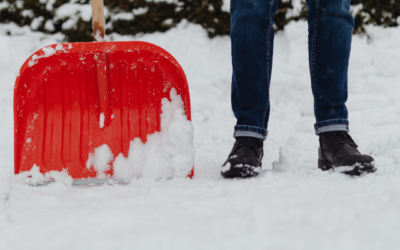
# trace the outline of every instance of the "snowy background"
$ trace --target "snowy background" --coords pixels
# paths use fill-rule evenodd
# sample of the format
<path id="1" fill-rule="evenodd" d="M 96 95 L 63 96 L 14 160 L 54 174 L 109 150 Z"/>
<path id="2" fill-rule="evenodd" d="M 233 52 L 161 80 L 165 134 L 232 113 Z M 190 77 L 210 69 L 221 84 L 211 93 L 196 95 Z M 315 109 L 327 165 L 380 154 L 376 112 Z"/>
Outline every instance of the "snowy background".
<path id="1" fill-rule="evenodd" d="M 376 160 L 378 172 L 366 176 L 354 177 L 320 171 L 317 167 L 318 138 L 314 134 L 313 101 L 308 70 L 307 25 L 304 21 L 292 22 L 276 36 L 274 66 L 271 90 L 271 103 L 270 134 L 265 144 L 264 171 L 259 177 L 245 180 L 225 180 L 220 177 L 220 168 L 231 149 L 234 140 L 232 136 L 235 122 L 230 106 L 231 63 L 229 37 L 208 38 L 207 33 L 201 26 L 183 21 L 165 33 L 154 33 L 138 37 L 115 35 L 108 36 L 109 40 L 139 40 L 154 43 L 169 51 L 181 64 L 187 76 L 191 95 L 194 132 L 194 146 L 196 150 L 194 179 L 177 179 L 158 181 L 149 178 L 133 179 L 129 186 L 109 185 L 93 187 L 74 187 L 58 183 L 40 187 L 24 186 L 13 174 L 13 85 L 21 65 L 36 49 L 65 39 L 61 34 L 47 35 L 11 24 L 0 24 L 0 31 L 0 249 L 14 250 L 25 249 L 214 249 L 271 249 L 282 250 L 305 249 L 309 250 L 334 249 L 399 249 L 400 245 L 400 131 L 400 29 L 367 26 L 368 36 L 354 36 L 349 73 L 349 99 L 348 104 L 351 134 L 364 153 L 372 154 Z"/>

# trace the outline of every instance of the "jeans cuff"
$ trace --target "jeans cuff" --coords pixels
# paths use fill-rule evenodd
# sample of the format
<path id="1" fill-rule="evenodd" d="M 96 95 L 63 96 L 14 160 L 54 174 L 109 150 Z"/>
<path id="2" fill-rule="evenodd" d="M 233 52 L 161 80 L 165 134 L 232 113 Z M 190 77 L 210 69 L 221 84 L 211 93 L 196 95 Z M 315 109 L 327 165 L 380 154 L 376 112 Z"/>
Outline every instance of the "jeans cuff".
<path id="1" fill-rule="evenodd" d="M 347 119 L 344 119 L 340 118 L 338 119 L 334 119 L 317 122 L 314 126 L 316 135 L 327 132 L 336 131 L 344 131 L 349 132 L 349 123 Z"/>
<path id="2" fill-rule="evenodd" d="M 263 128 L 258 127 L 254 126 L 244 125 L 236 125 L 234 129 L 234 137 L 251 137 L 260 139 L 265 140 L 267 137 L 267 131 Z"/>

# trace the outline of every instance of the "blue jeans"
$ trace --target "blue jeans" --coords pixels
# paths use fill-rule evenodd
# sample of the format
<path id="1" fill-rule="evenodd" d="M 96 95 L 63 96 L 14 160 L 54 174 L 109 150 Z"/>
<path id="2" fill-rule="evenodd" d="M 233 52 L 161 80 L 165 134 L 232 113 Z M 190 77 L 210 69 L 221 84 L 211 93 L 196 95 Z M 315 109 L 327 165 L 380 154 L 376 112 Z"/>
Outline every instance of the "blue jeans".
<path id="1" fill-rule="evenodd" d="M 273 17 L 277 9 L 278 0 L 231 0 L 231 32 L 233 73 L 231 98 L 233 111 L 237 119 L 234 137 L 247 136 L 266 139 L 270 109 L 269 92 L 272 66 L 274 33 L 273 26 Z M 311 84 L 314 97 L 315 130 L 317 134 L 332 131 L 348 131 L 348 113 L 345 103 L 347 99 L 347 76 L 354 20 L 350 12 L 350 0 L 307 0 L 308 9 L 309 43 L 309 65 L 311 77 Z"/>

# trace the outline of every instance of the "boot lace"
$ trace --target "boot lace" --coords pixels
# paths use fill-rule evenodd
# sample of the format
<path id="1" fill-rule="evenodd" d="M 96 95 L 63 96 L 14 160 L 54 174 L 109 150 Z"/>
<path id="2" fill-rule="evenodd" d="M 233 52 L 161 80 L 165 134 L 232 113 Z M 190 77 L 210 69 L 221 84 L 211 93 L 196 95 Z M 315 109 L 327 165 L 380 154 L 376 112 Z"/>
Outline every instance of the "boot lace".
<path id="1" fill-rule="evenodd" d="M 256 138 L 242 137 L 238 137 L 237 139 L 236 137 L 235 150 L 233 151 L 237 151 L 240 148 L 244 146 L 248 146 L 249 147 L 257 154 L 259 153 L 258 151 L 262 146 L 262 142 L 261 140 Z"/>
<path id="2" fill-rule="evenodd" d="M 335 146 L 337 148 L 338 148 L 343 145 L 346 144 L 350 145 L 355 148 L 358 148 L 358 145 L 357 145 L 349 134 L 343 131 L 338 131 L 334 133 L 333 132 L 330 139 Z"/>

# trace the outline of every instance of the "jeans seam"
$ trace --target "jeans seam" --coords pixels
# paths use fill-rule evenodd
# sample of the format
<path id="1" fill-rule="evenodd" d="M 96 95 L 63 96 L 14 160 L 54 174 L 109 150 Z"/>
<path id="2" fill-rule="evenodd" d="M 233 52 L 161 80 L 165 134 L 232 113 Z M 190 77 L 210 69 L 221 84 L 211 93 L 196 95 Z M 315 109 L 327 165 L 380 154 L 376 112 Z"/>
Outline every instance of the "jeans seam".
<path id="1" fill-rule="evenodd" d="M 341 123 L 340 124 L 342 123 L 344 124 L 348 123 L 348 120 L 344 118 L 333 118 L 335 119 L 330 119 L 321 121 L 317 121 L 316 124 L 321 123 L 323 123 L 335 121 L 341 121 L 338 123 L 334 123 L 332 124 L 337 124 Z"/>
<path id="2" fill-rule="evenodd" d="M 265 137 L 267 133 L 267 131 L 265 132 L 261 131 L 264 130 L 260 128 L 255 126 L 245 125 L 236 125 L 235 127 L 235 131 L 239 131 L 252 132 L 264 135 Z M 243 128 L 238 128 L 238 126 L 240 126 Z"/>
<path id="3" fill-rule="evenodd" d="M 235 129 L 235 131 L 251 132 L 258 133 L 263 135 L 267 134 L 265 133 L 260 131 L 256 131 L 244 129 Z"/>
<path id="4" fill-rule="evenodd" d="M 252 131 L 237 131 L 237 130 L 235 131 L 233 136 L 236 138 L 237 137 L 245 136 L 246 137 L 251 137 L 260 139 L 265 140 L 267 138 L 267 134 L 264 134 Z M 255 135 L 257 136 L 254 136 Z"/>
<path id="5" fill-rule="evenodd" d="M 244 131 L 255 132 L 259 132 L 259 131 L 256 130 L 262 130 L 261 129 L 257 127 L 253 127 L 257 129 L 252 130 L 250 127 L 250 129 L 244 128 L 237 128 L 236 126 L 235 131 Z M 236 125 L 239 126 L 248 126 L 246 125 Z M 260 131 L 261 132 L 259 133 L 264 133 L 262 132 Z"/>
<path id="6" fill-rule="evenodd" d="M 334 123 L 334 124 L 320 125 L 316 125 L 316 128 L 320 128 L 330 126 L 339 125 L 343 125 L 348 126 L 348 124 L 346 123 Z"/>
<path id="7" fill-rule="evenodd" d="M 314 88 L 315 82 L 315 66 L 316 48 L 316 44 L 317 28 L 318 24 L 317 26 L 319 15 L 319 0 L 315 0 L 315 9 L 316 15 L 314 19 L 314 25 L 313 23 L 314 32 L 312 40 L 312 48 L 311 67 L 311 83 L 312 91 L 314 95 L 314 98 L 318 98 L 316 97 L 315 96 Z M 314 112 L 316 112 L 316 107 L 315 103 L 316 103 L 314 100 Z"/>
<path id="8" fill-rule="evenodd" d="M 266 115 L 269 105 L 269 95 L 270 77 L 270 69 L 269 71 L 270 65 L 269 61 L 270 53 L 270 36 L 273 25 L 272 23 L 273 17 L 271 17 L 273 5 L 274 4 L 273 0 L 272 0 L 269 5 L 270 5 L 269 10 L 269 25 L 267 33 L 267 57 L 266 59 L 267 63 L 266 67 L 267 65 L 267 99 L 268 103 L 264 109 L 263 113 L 262 122 L 263 128 L 267 127 L 266 126 L 265 121 Z"/>
<path id="9" fill-rule="evenodd" d="M 343 118 L 337 118 L 335 119 L 331 119 L 318 122 L 315 123 L 314 126 L 315 131 L 317 132 L 317 129 L 319 128 L 328 127 L 326 126 L 342 125 L 346 126 L 348 129 L 349 124 L 348 120 Z M 329 122 L 328 124 L 320 124 L 322 123 L 326 123 Z"/>

